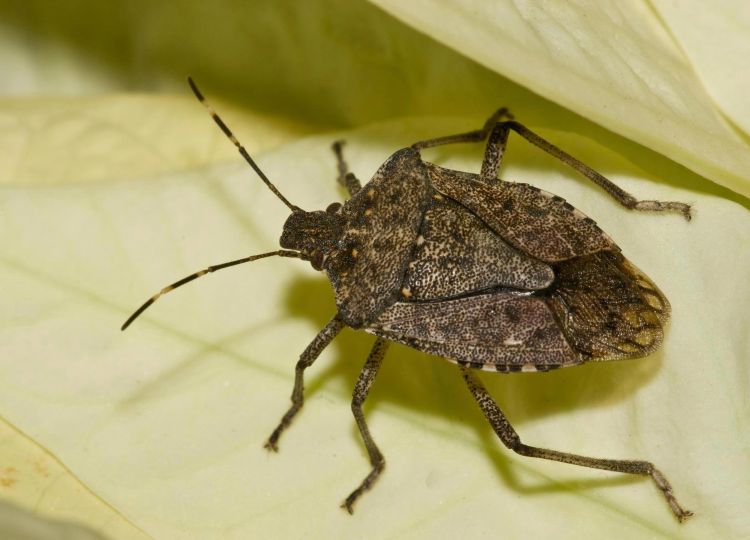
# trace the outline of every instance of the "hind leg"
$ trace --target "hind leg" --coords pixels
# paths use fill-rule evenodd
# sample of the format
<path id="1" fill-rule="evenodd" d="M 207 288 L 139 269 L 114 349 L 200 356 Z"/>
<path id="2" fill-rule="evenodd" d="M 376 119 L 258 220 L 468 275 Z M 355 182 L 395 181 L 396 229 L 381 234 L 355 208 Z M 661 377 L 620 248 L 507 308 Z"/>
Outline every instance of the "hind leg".
<path id="1" fill-rule="evenodd" d="M 496 182 L 498 173 L 510 131 L 514 131 L 534 145 L 558 159 L 601 187 L 621 205 L 633 210 L 658 212 L 667 211 L 681 213 L 688 222 L 691 218 L 691 208 L 688 204 L 670 201 L 639 200 L 593 169 L 538 135 L 522 124 L 513 120 L 513 116 L 505 108 L 501 108 L 488 119 L 482 129 L 421 141 L 413 144 L 412 148 L 419 150 L 447 144 L 481 142 L 488 138 L 480 176 L 485 182 Z"/>
<path id="2" fill-rule="evenodd" d="M 531 143 L 564 163 L 601 187 L 622 206 L 633 210 L 659 212 L 666 211 L 681 213 L 689 222 L 691 218 L 691 206 L 684 203 L 669 201 L 639 200 L 593 169 L 538 135 L 519 122 L 511 120 L 497 124 L 506 126 L 506 128 L 514 131 Z"/>
<path id="3" fill-rule="evenodd" d="M 524 444 L 508 420 L 477 377 L 467 368 L 461 367 L 461 372 L 470 391 L 495 432 L 506 447 L 523 456 L 546 459 L 586 467 L 606 470 L 623 473 L 648 476 L 652 479 L 666 500 L 677 519 L 681 522 L 694 514 L 680 506 L 673 494 L 671 485 L 664 476 L 652 463 L 645 461 L 604 459 L 594 458 L 531 446 Z"/>

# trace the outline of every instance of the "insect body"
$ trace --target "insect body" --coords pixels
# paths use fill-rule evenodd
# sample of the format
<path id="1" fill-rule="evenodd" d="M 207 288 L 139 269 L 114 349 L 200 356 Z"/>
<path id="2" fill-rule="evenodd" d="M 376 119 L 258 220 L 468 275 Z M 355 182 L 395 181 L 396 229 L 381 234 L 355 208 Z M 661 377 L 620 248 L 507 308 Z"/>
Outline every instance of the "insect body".
<path id="1" fill-rule="evenodd" d="M 624 206 L 639 210 L 680 212 L 689 220 L 690 206 L 676 202 L 639 201 L 593 170 L 524 127 L 501 108 L 480 130 L 419 142 L 392 155 L 364 187 L 347 168 L 340 143 L 335 144 L 340 181 L 352 196 L 344 204 L 333 203 L 324 211 L 306 212 L 288 202 L 259 169 L 218 116 L 211 110 L 214 119 L 264 181 L 292 211 L 283 228 L 280 250 L 209 267 L 168 286 L 141 306 L 123 325 L 123 330 L 160 295 L 211 271 L 273 255 L 298 258 L 325 272 L 335 290 L 337 313 L 303 352 L 296 366 L 292 405 L 266 443 L 267 449 L 276 450 L 279 438 L 303 405 L 303 373 L 345 325 L 378 336 L 353 391 L 352 409 L 372 465 L 371 472 L 342 504 L 349 511 L 380 474 L 386 462 L 368 430 L 362 408 L 391 340 L 456 362 L 469 390 L 503 443 L 518 454 L 613 471 L 651 476 L 679 520 L 692 515 L 678 504 L 666 479 L 650 462 L 591 458 L 525 445 L 472 370 L 511 371 L 541 371 L 593 361 L 643 357 L 660 346 L 671 307 L 658 288 L 623 256 L 618 246 L 590 219 L 557 196 L 525 184 L 500 181 L 497 175 L 510 131 L 514 131 L 596 182 Z M 442 168 L 421 159 L 421 149 L 444 144 L 488 141 L 480 175 Z M 195 95 L 205 104 L 202 95 L 190 80 Z"/>

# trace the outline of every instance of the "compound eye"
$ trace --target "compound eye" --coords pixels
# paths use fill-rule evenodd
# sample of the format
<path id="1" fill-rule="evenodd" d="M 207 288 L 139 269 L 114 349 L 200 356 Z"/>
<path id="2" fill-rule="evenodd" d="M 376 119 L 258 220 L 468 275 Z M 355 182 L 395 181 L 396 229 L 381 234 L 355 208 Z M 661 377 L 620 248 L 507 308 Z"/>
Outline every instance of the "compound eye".
<path id="1" fill-rule="evenodd" d="M 316 250 L 311 254 L 310 258 L 310 262 L 313 268 L 318 271 L 322 270 L 324 260 L 324 256 L 322 252 Z"/>
<path id="2" fill-rule="evenodd" d="M 338 202 L 334 202 L 329 205 L 328 206 L 325 211 L 330 214 L 334 214 L 338 213 L 342 206 L 342 204 Z"/>

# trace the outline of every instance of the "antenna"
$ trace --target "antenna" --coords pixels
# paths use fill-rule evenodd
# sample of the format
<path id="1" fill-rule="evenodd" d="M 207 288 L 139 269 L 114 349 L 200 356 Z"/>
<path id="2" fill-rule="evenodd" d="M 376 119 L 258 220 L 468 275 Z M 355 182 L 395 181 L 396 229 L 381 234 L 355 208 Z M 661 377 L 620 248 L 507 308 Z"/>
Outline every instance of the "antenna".
<path id="1" fill-rule="evenodd" d="M 210 266 L 204 269 L 189 275 L 164 288 L 159 292 L 151 297 L 132 314 L 121 327 L 121 330 L 125 330 L 128 326 L 161 296 L 187 283 L 214 271 L 272 256 L 278 256 L 294 258 L 301 258 L 299 253 L 294 251 L 278 250 L 278 251 L 263 253 L 228 262 Z"/>
<path id="2" fill-rule="evenodd" d="M 279 199 L 294 213 L 302 210 L 289 202 L 266 176 L 251 157 L 244 147 L 242 146 L 232 132 L 207 101 L 191 77 L 187 78 L 191 89 L 197 98 L 206 108 L 213 119 L 226 136 L 228 137 L 237 148 L 239 152 L 250 165 L 260 178 Z"/>

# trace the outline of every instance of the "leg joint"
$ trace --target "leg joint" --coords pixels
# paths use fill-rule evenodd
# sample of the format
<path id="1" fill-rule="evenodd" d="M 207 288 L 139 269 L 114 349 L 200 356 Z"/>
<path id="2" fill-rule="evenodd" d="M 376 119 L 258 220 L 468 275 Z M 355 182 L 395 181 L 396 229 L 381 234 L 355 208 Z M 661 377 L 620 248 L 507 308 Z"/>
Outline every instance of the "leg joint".
<path id="1" fill-rule="evenodd" d="M 533 448 L 521 442 L 520 436 L 516 435 L 511 441 L 509 441 L 508 447 L 516 453 L 523 456 L 527 456 L 531 457 L 533 453 Z"/>

